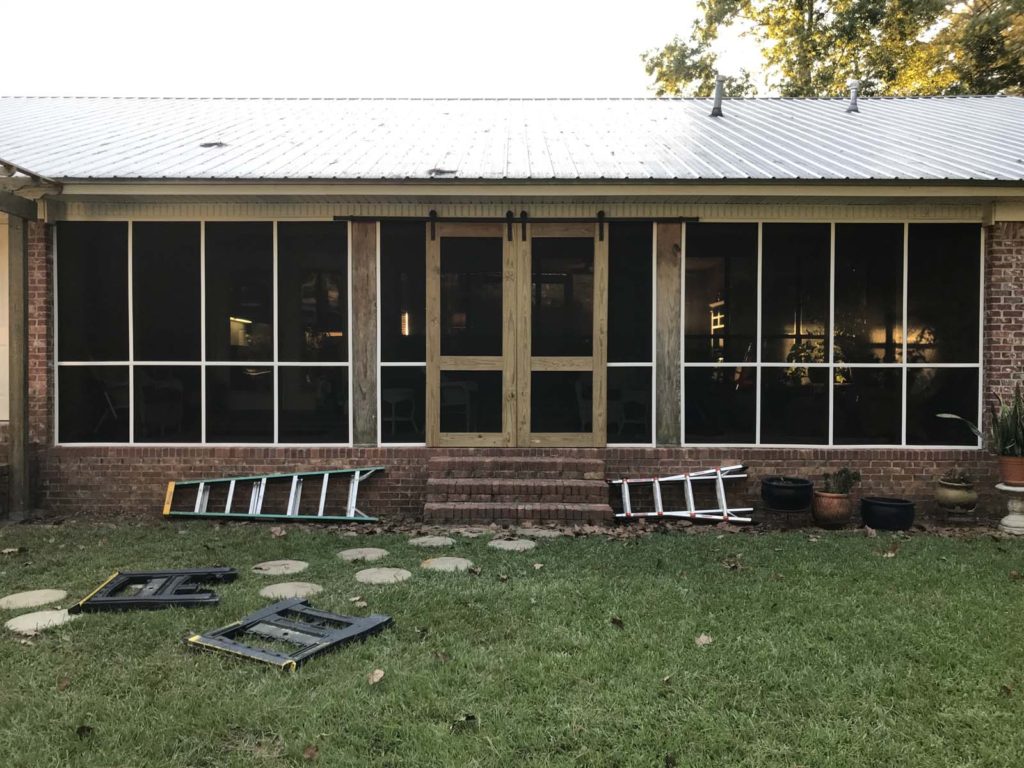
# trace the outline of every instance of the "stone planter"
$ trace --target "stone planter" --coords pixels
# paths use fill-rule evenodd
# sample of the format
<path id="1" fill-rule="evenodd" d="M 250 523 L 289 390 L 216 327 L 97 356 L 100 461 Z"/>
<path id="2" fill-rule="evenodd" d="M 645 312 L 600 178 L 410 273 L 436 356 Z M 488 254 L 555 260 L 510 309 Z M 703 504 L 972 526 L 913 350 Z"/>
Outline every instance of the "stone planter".
<path id="1" fill-rule="evenodd" d="M 967 513 L 972 512 L 977 508 L 978 494 L 973 488 L 973 484 L 947 482 L 949 481 L 939 480 L 936 487 L 934 496 L 937 504 L 940 508 L 950 513 Z"/>

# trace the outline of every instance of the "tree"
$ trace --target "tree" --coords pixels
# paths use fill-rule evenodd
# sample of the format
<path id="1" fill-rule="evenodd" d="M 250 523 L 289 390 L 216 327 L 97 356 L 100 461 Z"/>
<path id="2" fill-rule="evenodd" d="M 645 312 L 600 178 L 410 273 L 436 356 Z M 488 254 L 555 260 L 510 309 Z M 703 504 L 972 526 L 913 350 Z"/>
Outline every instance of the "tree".
<path id="1" fill-rule="evenodd" d="M 717 59 L 714 48 L 722 30 L 744 26 L 760 47 L 764 80 L 783 96 L 832 96 L 845 94 L 847 79 L 860 79 L 862 94 L 909 95 L 1024 92 L 1024 0 L 742 0 L 699 0 L 699 16 L 686 40 L 676 37 L 662 49 L 643 54 L 647 73 L 653 75 L 658 95 L 709 95 L 713 90 Z M 750 73 L 743 71 L 726 83 L 729 95 L 745 95 L 753 91 Z"/>

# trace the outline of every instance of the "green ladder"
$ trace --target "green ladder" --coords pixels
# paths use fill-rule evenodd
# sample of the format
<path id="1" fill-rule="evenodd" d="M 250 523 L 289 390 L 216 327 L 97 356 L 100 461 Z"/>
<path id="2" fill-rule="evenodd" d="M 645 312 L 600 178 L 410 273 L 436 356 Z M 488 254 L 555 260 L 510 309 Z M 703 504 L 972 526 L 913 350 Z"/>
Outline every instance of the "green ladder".
<path id="1" fill-rule="evenodd" d="M 172 481 L 168 483 L 163 512 L 164 517 L 190 517 L 243 520 L 289 520 L 351 522 L 376 522 L 377 518 L 365 515 L 356 506 L 360 483 L 385 467 L 375 466 L 358 468 L 198 480 Z M 329 484 L 333 476 L 348 476 L 349 484 L 344 515 L 326 515 Z M 265 512 L 263 508 L 268 484 L 290 484 L 285 512 Z M 316 514 L 300 514 L 300 505 L 304 479 L 320 477 L 319 502 Z M 190 509 L 174 509 L 175 492 L 183 488 L 196 488 L 196 495 Z M 226 501 L 221 511 L 209 510 L 211 490 L 227 485 Z M 245 511 L 232 509 L 237 490 L 244 493 L 245 486 L 249 487 L 248 507 Z"/>

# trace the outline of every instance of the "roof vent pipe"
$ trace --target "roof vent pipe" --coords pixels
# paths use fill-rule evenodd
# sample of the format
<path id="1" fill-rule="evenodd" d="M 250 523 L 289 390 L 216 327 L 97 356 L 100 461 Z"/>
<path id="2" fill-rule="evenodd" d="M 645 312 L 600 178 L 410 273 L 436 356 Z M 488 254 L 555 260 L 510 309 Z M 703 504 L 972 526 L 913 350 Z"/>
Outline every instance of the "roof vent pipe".
<path id="1" fill-rule="evenodd" d="M 857 99 L 860 82 L 859 80 L 854 79 L 848 81 L 847 84 L 850 90 L 850 102 L 846 110 L 847 113 L 858 113 L 859 111 Z"/>
<path id="2" fill-rule="evenodd" d="M 714 104 L 710 116 L 715 117 L 723 117 L 722 104 L 724 89 L 724 84 L 726 79 L 722 74 L 717 74 L 715 81 Z"/>

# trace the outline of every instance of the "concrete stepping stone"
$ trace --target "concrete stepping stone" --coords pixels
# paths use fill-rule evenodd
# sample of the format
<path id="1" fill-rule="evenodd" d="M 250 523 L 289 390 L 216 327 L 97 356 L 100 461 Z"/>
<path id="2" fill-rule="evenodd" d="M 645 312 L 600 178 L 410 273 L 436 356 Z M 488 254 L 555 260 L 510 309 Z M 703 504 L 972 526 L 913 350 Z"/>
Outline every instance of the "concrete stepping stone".
<path id="1" fill-rule="evenodd" d="M 380 548 L 368 547 L 343 550 L 337 553 L 340 558 L 347 562 L 352 562 L 365 561 L 369 562 L 381 559 L 389 554 L 387 550 Z"/>
<path id="2" fill-rule="evenodd" d="M 364 584 L 378 585 L 391 584 L 402 582 L 410 578 L 412 574 L 406 570 L 398 568 L 394 568 L 379 567 L 377 568 L 371 568 L 358 571 L 355 575 L 356 580 Z"/>
<path id="3" fill-rule="evenodd" d="M 0 599 L 0 609 L 23 609 L 36 607 L 63 600 L 67 597 L 67 591 L 52 589 L 39 589 L 11 594 Z"/>
<path id="4" fill-rule="evenodd" d="M 422 561 L 421 566 L 422 569 L 444 572 L 461 572 L 466 571 L 473 566 L 473 562 L 465 558 L 457 557 L 438 557 Z"/>
<path id="5" fill-rule="evenodd" d="M 260 590 L 259 594 L 264 597 L 277 600 L 281 600 L 291 598 L 303 598 L 319 593 L 324 589 L 320 585 L 308 582 L 284 582 L 270 585 Z"/>
<path id="6" fill-rule="evenodd" d="M 425 536 L 417 538 L 410 539 L 408 543 L 413 546 L 419 547 L 434 548 L 446 547 L 454 545 L 455 541 L 451 538 L 443 536 Z"/>
<path id="7" fill-rule="evenodd" d="M 516 535 L 532 538 L 558 538 L 567 535 L 560 530 L 548 528 L 515 528 Z"/>
<path id="8" fill-rule="evenodd" d="M 62 625 L 78 618 L 81 615 L 72 615 L 65 609 L 39 611 L 21 615 L 6 622 L 5 627 L 12 632 L 26 636 L 33 636 L 46 629 Z"/>
<path id="9" fill-rule="evenodd" d="M 528 539 L 514 539 L 510 540 L 496 539 L 488 543 L 489 547 L 504 551 L 517 552 L 522 552 L 530 550 L 536 546 L 536 542 Z"/>
<path id="10" fill-rule="evenodd" d="M 282 559 L 262 562 L 257 564 L 252 567 L 252 572 L 263 575 L 287 575 L 302 572 L 308 568 L 308 563 L 304 561 Z"/>

